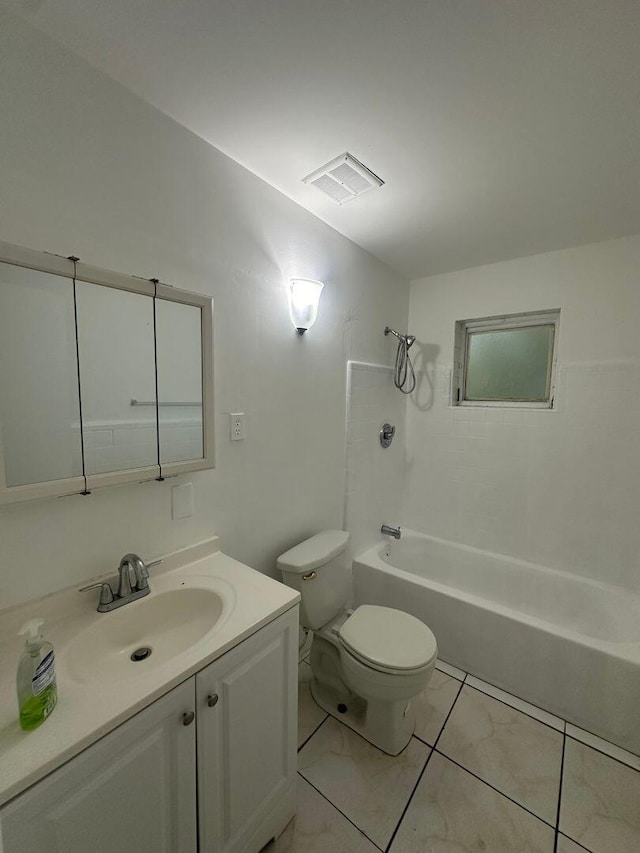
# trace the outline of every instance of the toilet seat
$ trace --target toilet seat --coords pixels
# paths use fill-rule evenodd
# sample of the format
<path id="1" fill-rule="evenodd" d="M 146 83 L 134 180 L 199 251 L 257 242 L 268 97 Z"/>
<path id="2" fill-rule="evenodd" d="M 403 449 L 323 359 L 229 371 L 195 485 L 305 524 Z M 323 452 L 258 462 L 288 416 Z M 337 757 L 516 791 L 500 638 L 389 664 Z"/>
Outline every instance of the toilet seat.
<path id="1" fill-rule="evenodd" d="M 437 655 L 437 642 L 431 630 L 419 620 L 407 613 L 396 609 L 372 605 L 360 605 L 338 630 L 339 641 L 347 652 L 365 665 L 382 672 L 406 674 L 431 666 Z"/>

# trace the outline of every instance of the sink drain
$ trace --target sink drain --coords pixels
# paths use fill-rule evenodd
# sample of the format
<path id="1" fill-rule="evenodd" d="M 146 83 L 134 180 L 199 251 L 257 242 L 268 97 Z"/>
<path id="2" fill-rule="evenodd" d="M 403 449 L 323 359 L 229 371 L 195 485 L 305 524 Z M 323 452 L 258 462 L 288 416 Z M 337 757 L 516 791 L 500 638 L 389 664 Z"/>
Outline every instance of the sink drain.
<path id="1" fill-rule="evenodd" d="M 130 660 L 134 662 L 138 662 L 147 659 L 152 653 L 152 648 L 144 646 L 133 651 L 130 656 Z"/>

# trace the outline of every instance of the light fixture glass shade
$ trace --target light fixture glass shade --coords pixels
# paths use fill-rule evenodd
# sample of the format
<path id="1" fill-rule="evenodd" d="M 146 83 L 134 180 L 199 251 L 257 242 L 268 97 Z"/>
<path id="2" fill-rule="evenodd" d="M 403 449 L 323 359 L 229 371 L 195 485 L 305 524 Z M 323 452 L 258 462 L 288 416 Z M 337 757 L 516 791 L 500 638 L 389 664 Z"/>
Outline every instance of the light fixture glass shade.
<path id="1" fill-rule="evenodd" d="M 298 333 L 301 335 L 312 326 L 317 317 L 319 297 L 325 284 L 318 281 L 307 279 L 290 279 L 290 300 L 289 298 L 291 320 Z"/>

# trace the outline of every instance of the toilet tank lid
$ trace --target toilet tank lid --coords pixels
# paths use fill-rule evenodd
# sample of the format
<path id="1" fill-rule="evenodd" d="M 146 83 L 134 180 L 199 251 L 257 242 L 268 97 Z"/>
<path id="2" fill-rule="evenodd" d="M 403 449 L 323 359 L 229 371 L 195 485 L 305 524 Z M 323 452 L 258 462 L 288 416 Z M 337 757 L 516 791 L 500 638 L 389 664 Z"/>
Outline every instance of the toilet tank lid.
<path id="1" fill-rule="evenodd" d="M 344 551 L 350 538 L 348 532 L 339 530 L 326 530 L 298 544 L 280 556 L 277 561 L 278 568 L 282 571 L 302 574 L 324 565 L 339 554 Z"/>

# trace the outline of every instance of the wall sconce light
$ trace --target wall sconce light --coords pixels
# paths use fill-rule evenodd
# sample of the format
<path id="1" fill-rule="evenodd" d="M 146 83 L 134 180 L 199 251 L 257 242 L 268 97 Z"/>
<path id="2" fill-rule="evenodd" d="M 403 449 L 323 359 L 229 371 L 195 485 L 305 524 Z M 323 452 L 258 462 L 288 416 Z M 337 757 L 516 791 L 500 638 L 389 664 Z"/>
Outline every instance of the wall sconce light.
<path id="1" fill-rule="evenodd" d="M 303 335 L 313 324 L 316 320 L 320 295 L 325 284 L 318 281 L 307 279 L 291 279 L 289 298 L 291 320 L 299 335 Z"/>

